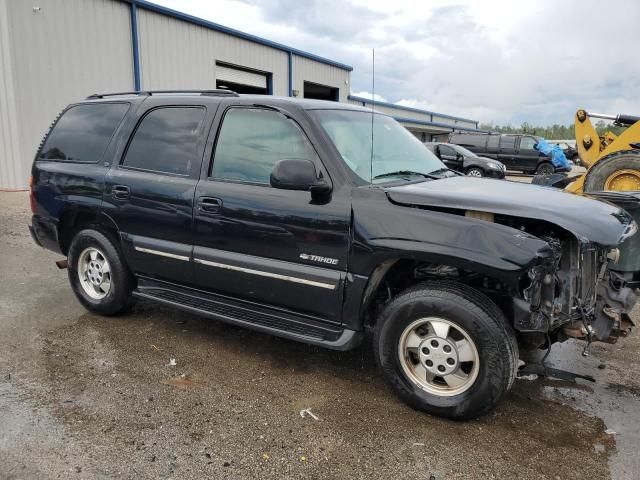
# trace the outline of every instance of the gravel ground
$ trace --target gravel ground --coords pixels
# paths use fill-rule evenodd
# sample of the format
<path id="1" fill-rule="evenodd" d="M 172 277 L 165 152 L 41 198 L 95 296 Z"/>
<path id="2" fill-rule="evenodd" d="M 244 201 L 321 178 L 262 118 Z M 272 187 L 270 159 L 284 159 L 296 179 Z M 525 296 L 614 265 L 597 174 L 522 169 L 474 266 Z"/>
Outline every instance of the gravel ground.
<path id="1" fill-rule="evenodd" d="M 126 316 L 106 319 L 86 312 L 76 301 L 67 283 L 66 272 L 53 266 L 59 256 L 35 246 L 28 234 L 28 201 L 26 193 L 0 193 L 0 478 L 308 478 L 499 479 L 639 478 L 640 466 L 636 453 L 640 443 L 640 342 L 635 335 L 616 346 L 595 345 L 590 358 L 582 359 L 579 344 L 570 342 L 552 350 L 551 363 L 597 377 L 597 384 L 520 380 L 496 410 L 484 418 L 464 423 L 447 421 L 414 411 L 398 401 L 383 383 L 366 346 L 352 352 L 333 352 L 263 335 L 144 302 Z M 317 418 L 299 413 L 309 408 Z"/>

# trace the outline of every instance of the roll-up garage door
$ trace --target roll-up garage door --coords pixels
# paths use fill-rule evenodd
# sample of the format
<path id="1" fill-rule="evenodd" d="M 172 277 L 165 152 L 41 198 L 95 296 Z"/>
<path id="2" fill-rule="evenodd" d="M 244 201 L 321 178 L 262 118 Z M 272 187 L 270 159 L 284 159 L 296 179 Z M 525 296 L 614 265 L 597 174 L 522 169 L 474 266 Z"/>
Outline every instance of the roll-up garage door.
<path id="1" fill-rule="evenodd" d="M 234 68 L 228 66 L 216 65 L 216 81 L 227 82 L 239 85 L 245 85 L 251 87 L 263 89 L 267 90 L 267 75 L 265 74 L 247 71 Z"/>

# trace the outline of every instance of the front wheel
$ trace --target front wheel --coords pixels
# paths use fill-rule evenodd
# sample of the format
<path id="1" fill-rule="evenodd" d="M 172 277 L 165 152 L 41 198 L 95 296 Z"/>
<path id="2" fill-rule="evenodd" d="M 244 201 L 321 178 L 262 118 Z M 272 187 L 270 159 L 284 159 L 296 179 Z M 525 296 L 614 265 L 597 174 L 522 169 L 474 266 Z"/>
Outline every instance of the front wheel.
<path id="1" fill-rule="evenodd" d="M 553 165 L 552 164 L 547 162 L 544 162 L 539 164 L 535 172 L 537 175 L 548 176 L 549 176 L 555 173 L 555 169 Z"/>
<path id="2" fill-rule="evenodd" d="M 79 232 L 72 240 L 68 254 L 68 275 L 72 288 L 78 299 L 87 310 L 104 315 L 114 315 L 122 312 L 132 305 L 134 299 L 131 294 L 134 287 L 134 280 L 125 263 L 120 252 L 111 240 L 101 232 L 91 229 L 87 229 Z"/>
<path id="3" fill-rule="evenodd" d="M 467 168 L 466 174 L 467 176 L 476 177 L 482 177 L 484 176 L 484 172 L 481 168 L 477 167 L 472 167 L 468 169 Z"/>
<path id="4" fill-rule="evenodd" d="M 398 396 L 412 407 L 438 416 L 456 419 L 470 419 L 484 414 L 495 406 L 512 385 L 517 372 L 518 350 L 514 334 L 499 308 L 482 293 L 465 285 L 452 282 L 424 282 L 402 293 L 386 306 L 376 324 L 374 342 L 376 359 L 387 381 Z"/>

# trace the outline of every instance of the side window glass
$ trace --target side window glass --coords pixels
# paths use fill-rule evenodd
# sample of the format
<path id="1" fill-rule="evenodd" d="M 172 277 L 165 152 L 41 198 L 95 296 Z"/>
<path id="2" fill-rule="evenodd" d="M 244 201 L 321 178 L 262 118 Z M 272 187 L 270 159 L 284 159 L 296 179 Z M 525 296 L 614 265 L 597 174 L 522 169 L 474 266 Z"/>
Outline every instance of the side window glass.
<path id="1" fill-rule="evenodd" d="M 514 149 L 515 147 L 515 142 L 516 136 L 506 135 L 501 137 L 500 142 L 500 148 L 503 149 Z"/>
<path id="2" fill-rule="evenodd" d="M 198 157 L 198 136 L 199 128 L 205 114 L 205 109 L 201 107 L 163 107 L 151 111 L 145 115 L 134 133 L 122 163 L 126 167 L 148 171 L 179 175 L 189 175 L 193 164 L 200 164 Z"/>
<path id="3" fill-rule="evenodd" d="M 537 142 L 533 138 L 529 137 L 522 137 L 520 143 L 520 149 L 523 150 L 534 150 L 534 148 Z"/>
<path id="4" fill-rule="evenodd" d="M 447 146 L 441 145 L 439 150 L 441 155 L 456 157 L 457 153 L 453 148 Z"/>
<path id="5" fill-rule="evenodd" d="M 46 139 L 37 158 L 44 160 L 50 160 L 95 163 L 99 161 L 104 153 L 115 131 L 124 117 L 129 107 L 128 103 L 98 103 L 72 106 L 58 120 Z"/>
<path id="6" fill-rule="evenodd" d="M 500 137 L 497 135 L 489 135 L 487 141 L 487 149 L 497 149 L 498 147 Z"/>
<path id="7" fill-rule="evenodd" d="M 216 146 L 211 174 L 210 176 L 219 179 L 255 183 L 269 184 L 270 174 L 276 162 L 283 159 L 307 159 L 315 162 L 317 155 L 306 137 L 295 122 L 280 113 L 265 109 L 245 108 L 232 108 L 226 112 L 219 134 Z"/>

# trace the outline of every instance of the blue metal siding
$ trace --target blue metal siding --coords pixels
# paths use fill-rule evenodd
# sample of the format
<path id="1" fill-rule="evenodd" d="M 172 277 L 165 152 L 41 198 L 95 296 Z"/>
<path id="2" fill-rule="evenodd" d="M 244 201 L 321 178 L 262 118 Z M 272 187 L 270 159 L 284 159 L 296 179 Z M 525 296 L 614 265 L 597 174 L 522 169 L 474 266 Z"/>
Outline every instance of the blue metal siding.
<path id="1" fill-rule="evenodd" d="M 141 88 L 140 75 L 139 47 L 138 43 L 137 20 L 137 0 L 132 0 L 130 13 L 131 21 L 132 56 L 134 80 L 134 89 L 139 92 Z"/>

